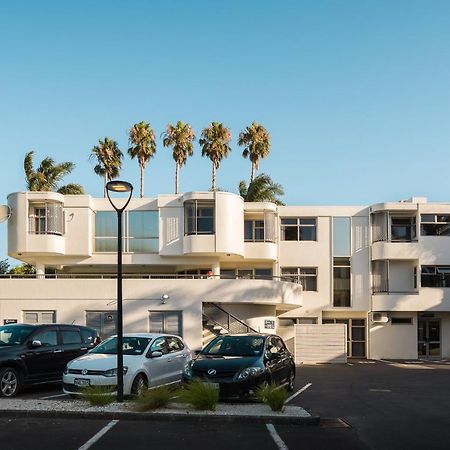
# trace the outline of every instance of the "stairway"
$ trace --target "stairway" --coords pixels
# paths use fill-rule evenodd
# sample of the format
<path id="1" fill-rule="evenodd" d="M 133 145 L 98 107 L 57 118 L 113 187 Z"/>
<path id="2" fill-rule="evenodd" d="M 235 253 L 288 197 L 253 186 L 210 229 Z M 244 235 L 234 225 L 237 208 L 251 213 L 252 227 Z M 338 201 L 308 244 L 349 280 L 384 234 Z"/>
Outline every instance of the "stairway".
<path id="1" fill-rule="evenodd" d="M 203 307 L 202 322 L 203 326 L 202 337 L 202 348 L 206 345 L 214 338 L 219 335 L 231 333 L 236 334 L 242 333 L 257 332 L 249 326 L 243 321 L 228 312 L 220 306 L 214 303 L 203 303 Z"/>

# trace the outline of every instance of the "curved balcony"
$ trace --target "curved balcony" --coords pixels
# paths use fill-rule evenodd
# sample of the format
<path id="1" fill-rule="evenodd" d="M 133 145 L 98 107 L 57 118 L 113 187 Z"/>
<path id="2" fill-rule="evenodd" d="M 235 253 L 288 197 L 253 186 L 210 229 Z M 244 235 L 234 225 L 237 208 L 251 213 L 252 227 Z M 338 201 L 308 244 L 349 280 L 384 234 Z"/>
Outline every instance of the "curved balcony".
<path id="1" fill-rule="evenodd" d="M 277 245 L 272 242 L 244 242 L 244 258 L 249 259 L 259 260 L 261 259 L 275 261 L 277 258 Z"/>
<path id="2" fill-rule="evenodd" d="M 372 244 L 372 249 L 371 256 L 372 260 L 393 260 L 397 259 L 402 260 L 414 259 L 419 259 L 420 254 L 420 250 L 419 245 L 417 241 L 405 242 L 400 242 L 380 241 Z"/>

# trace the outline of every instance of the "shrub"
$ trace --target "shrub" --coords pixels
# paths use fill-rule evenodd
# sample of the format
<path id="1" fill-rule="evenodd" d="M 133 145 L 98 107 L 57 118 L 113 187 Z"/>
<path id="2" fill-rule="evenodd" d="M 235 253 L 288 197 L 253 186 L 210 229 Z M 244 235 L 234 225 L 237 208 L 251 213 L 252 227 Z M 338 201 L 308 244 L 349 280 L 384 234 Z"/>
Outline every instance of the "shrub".
<path id="1" fill-rule="evenodd" d="M 208 410 L 215 411 L 217 403 L 219 399 L 219 390 L 211 384 L 200 380 L 194 380 L 187 384 L 183 390 L 180 393 L 179 397 L 181 401 L 191 404 L 196 410 Z"/>
<path id="2" fill-rule="evenodd" d="M 106 386 L 96 386 L 92 385 L 87 387 L 82 390 L 82 397 L 87 401 L 93 406 L 105 406 L 113 402 L 115 398 L 111 395 L 114 389 L 110 387 Z"/>
<path id="3" fill-rule="evenodd" d="M 288 393 L 286 389 L 275 384 L 265 385 L 259 387 L 256 392 L 256 398 L 266 404 L 269 405 L 272 411 L 282 411 L 286 400 L 288 396 Z"/>
<path id="4" fill-rule="evenodd" d="M 147 390 L 140 396 L 135 399 L 135 409 L 138 411 L 143 411 L 154 410 L 165 406 L 177 395 L 176 390 L 167 386 L 163 386 L 156 388 Z"/>

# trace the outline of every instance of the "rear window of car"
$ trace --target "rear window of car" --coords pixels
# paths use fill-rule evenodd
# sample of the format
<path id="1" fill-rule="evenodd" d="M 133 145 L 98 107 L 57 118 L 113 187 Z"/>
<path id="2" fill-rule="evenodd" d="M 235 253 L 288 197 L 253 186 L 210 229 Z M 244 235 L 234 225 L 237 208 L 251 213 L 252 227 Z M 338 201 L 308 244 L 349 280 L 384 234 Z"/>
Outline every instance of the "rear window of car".
<path id="1" fill-rule="evenodd" d="M 62 338 L 63 344 L 81 344 L 82 341 L 81 336 L 79 332 L 75 330 L 74 331 L 68 330 L 62 330 Z"/>
<path id="2" fill-rule="evenodd" d="M 97 334 L 95 330 L 87 328 L 81 328 L 80 330 L 82 338 L 84 343 L 89 346 L 93 346 L 94 345 L 94 341 Z"/>

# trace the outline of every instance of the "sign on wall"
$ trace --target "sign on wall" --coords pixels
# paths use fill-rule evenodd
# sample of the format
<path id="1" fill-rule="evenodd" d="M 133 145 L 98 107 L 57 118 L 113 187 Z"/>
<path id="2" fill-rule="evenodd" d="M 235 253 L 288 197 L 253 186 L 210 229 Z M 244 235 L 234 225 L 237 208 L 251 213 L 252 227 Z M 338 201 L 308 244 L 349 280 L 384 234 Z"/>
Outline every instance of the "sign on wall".
<path id="1" fill-rule="evenodd" d="M 275 320 L 267 319 L 264 322 L 264 328 L 267 329 L 275 329 Z"/>
<path id="2" fill-rule="evenodd" d="M 18 321 L 17 319 L 4 319 L 3 321 L 4 325 L 10 324 L 14 324 L 19 322 Z"/>

